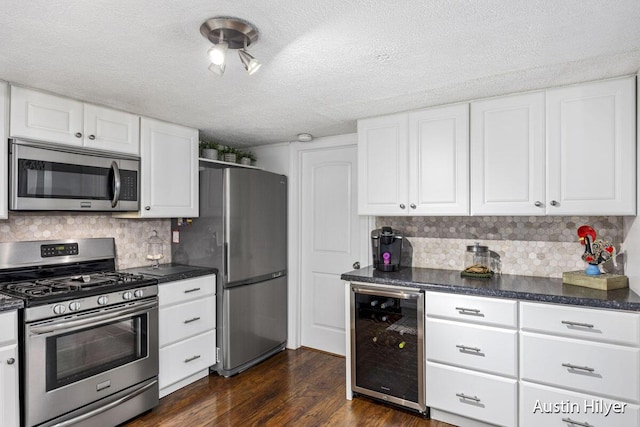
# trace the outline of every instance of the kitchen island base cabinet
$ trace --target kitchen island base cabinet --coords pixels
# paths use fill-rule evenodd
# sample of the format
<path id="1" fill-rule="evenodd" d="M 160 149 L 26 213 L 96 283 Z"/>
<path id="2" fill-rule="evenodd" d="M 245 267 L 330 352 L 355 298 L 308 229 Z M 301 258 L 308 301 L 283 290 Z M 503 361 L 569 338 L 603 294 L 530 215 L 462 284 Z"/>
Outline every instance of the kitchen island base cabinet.
<path id="1" fill-rule="evenodd" d="M 520 427 L 536 427 L 541 426 L 556 427 L 577 426 L 620 427 L 637 427 L 640 423 L 640 406 L 626 402 L 595 397 L 591 395 L 568 391 L 522 381 L 520 385 Z"/>
<path id="2" fill-rule="evenodd" d="M 14 310 L 8 312 L 0 313 L 0 427 L 17 427 L 19 424 L 19 405 L 18 398 L 19 394 L 18 377 L 19 373 L 18 366 L 17 333 L 17 312 Z"/>
<path id="3" fill-rule="evenodd" d="M 215 297 L 216 275 L 208 275 L 159 284 L 159 379 L 160 397 L 163 397 L 209 374 L 209 368 L 216 364 L 216 310 Z"/>

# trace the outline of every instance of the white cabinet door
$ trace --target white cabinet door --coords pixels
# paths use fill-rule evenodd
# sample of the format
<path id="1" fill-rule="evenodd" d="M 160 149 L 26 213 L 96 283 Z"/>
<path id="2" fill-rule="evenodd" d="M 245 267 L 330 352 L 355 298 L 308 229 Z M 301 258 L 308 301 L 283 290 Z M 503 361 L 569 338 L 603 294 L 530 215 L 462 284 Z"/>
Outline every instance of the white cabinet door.
<path id="1" fill-rule="evenodd" d="M 19 413 L 18 398 L 19 394 L 18 381 L 18 361 L 17 344 L 0 347 L 0 427 L 17 427 L 19 424 Z"/>
<path id="2" fill-rule="evenodd" d="M 198 130 L 170 123 L 141 117 L 141 217 L 157 218 L 168 217 L 198 217 Z"/>
<path id="3" fill-rule="evenodd" d="M 446 107 L 427 109 L 409 114 L 409 201 L 408 213 L 418 215 L 469 215 L 469 110 L 468 103 Z"/>
<path id="4" fill-rule="evenodd" d="M 366 119 L 358 121 L 358 214 L 363 215 L 406 215 L 408 208 L 408 193 L 407 176 L 408 158 L 408 114 L 397 114 L 395 115 Z"/>
<path id="5" fill-rule="evenodd" d="M 545 135 L 544 110 L 545 96 L 544 91 L 485 100 L 471 103 L 471 132 L 470 136 L 471 168 L 471 215 L 545 215 Z"/>
<path id="6" fill-rule="evenodd" d="M 79 101 L 18 87 L 12 85 L 11 95 L 10 136 L 78 146 L 83 145 L 83 104 Z"/>
<path id="7" fill-rule="evenodd" d="M 0 166 L 0 176 L 4 177 L 8 176 L 8 140 L 9 118 L 9 91 L 8 84 L 4 82 L 0 82 Z M 8 219 L 8 193 L 8 184 L 5 178 L 0 186 L 0 219 Z"/>
<path id="8" fill-rule="evenodd" d="M 84 104 L 84 146 L 88 148 L 92 148 L 134 155 L 138 156 L 140 152 L 139 116 L 128 113 L 90 104 Z"/>
<path id="9" fill-rule="evenodd" d="M 547 158 L 548 180 L 547 185 L 548 205 L 547 209 L 549 214 L 636 215 L 636 185 L 635 76 L 626 78 L 571 86 L 547 91 Z"/>

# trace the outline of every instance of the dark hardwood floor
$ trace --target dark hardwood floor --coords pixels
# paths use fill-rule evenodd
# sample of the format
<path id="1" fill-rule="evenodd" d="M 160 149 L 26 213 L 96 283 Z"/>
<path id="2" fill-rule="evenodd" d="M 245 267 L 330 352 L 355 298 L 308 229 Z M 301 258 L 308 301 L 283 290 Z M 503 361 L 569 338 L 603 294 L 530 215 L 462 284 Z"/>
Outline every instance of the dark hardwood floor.
<path id="1" fill-rule="evenodd" d="M 213 374 L 163 398 L 155 409 L 123 425 L 127 427 L 152 426 L 306 426 L 361 426 L 374 427 L 399 426 L 446 427 L 450 424 L 426 419 L 418 414 L 389 406 L 360 397 L 350 401 L 345 399 L 345 358 L 309 349 L 303 348 L 296 350 L 286 350 L 244 372 L 230 378 L 226 378 Z"/>

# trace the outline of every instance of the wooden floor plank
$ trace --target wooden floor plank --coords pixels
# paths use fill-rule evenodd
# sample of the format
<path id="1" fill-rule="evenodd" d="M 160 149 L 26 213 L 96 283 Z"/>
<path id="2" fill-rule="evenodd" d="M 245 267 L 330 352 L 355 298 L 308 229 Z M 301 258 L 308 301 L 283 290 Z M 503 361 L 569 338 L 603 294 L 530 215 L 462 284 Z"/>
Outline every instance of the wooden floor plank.
<path id="1" fill-rule="evenodd" d="M 239 426 L 282 426 L 311 427 L 322 426 L 413 427 L 451 427 L 445 423 L 425 419 L 422 415 L 359 397 L 351 401 L 345 399 L 345 358 L 309 349 L 303 348 L 296 350 L 286 350 L 247 370 L 230 378 L 226 378 L 213 374 L 161 399 L 159 406 L 135 419 L 125 423 L 123 427 L 159 426 L 163 427 L 176 426 L 192 427 L 205 426 L 234 427 Z"/>

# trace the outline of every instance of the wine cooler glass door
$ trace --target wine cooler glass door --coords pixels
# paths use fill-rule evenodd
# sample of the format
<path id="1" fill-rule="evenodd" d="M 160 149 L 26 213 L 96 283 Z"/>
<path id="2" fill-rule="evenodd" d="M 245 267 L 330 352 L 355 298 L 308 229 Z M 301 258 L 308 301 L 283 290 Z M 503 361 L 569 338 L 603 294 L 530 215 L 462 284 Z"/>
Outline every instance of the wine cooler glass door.
<path id="1" fill-rule="evenodd" d="M 424 400 L 424 292 L 393 288 L 352 285 L 351 302 L 352 387 L 354 392 L 404 406 L 422 412 L 426 411 Z"/>

